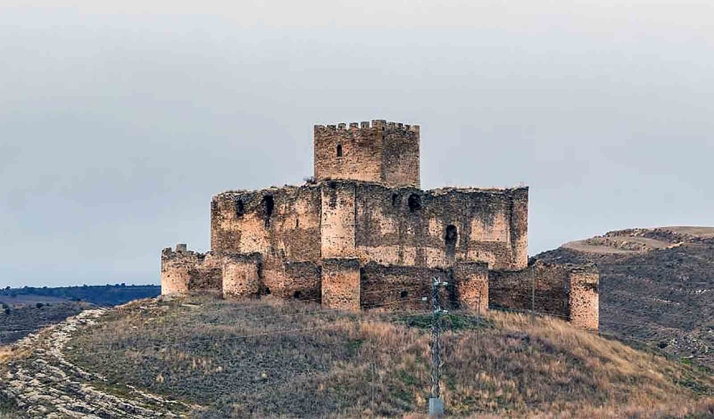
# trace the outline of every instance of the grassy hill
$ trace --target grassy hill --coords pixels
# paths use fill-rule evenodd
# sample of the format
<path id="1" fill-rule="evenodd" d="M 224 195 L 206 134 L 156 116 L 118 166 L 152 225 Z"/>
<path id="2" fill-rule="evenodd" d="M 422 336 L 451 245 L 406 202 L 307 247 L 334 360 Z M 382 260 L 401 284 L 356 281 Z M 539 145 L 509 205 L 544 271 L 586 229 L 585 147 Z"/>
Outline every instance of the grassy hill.
<path id="1" fill-rule="evenodd" d="M 667 227 L 654 229 L 631 229 L 611 232 L 601 236 L 566 244 L 561 248 L 540 254 L 535 258 L 550 261 L 582 263 L 588 261 L 596 263 L 600 270 L 600 331 L 634 344 L 643 343 L 654 349 L 689 362 L 699 363 L 714 367 L 714 228 L 698 227 Z"/>
<path id="2" fill-rule="evenodd" d="M 233 302 L 207 297 L 193 297 L 170 301 L 142 300 L 111 310 L 80 327 L 74 325 L 44 338 L 40 335 L 30 347 L 42 346 L 43 339 L 63 354 L 62 362 L 51 361 L 52 349 L 16 350 L 4 368 L 11 369 L 6 386 L 19 389 L 33 384 L 21 382 L 46 364 L 66 371 L 80 386 L 63 388 L 65 380 L 31 388 L 32 395 L 53 391 L 71 396 L 82 388 L 77 400 L 89 405 L 84 412 L 117 411 L 125 406 L 199 417 L 331 417 L 418 416 L 425 412 L 430 385 L 429 314 L 345 313 L 323 309 L 317 304 L 275 300 Z M 521 315 L 495 312 L 480 318 L 458 312 L 444 319 L 448 330 L 443 337 L 443 373 L 441 382 L 448 412 L 455 416 L 485 415 L 583 417 L 709 417 L 714 414 L 714 378 L 708 372 L 575 329 L 555 319 L 537 318 L 533 321 Z M 45 413 L 53 411 L 55 401 L 36 396 L 16 397 L 25 401 L 35 398 Z M 89 387 L 102 392 L 101 407 L 92 406 Z M 5 410 L 13 409 L 12 397 L 5 395 Z M 121 401 L 106 406 L 112 396 Z M 174 404 L 156 402 L 157 396 Z M 3 385 L 0 381 L 0 405 Z"/>

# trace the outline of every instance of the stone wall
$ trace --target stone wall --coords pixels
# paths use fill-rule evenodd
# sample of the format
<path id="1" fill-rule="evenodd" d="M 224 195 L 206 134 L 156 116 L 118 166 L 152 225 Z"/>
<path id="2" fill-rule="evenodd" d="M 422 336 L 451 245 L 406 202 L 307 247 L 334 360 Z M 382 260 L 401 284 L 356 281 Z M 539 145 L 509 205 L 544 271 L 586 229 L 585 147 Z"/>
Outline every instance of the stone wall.
<path id="1" fill-rule="evenodd" d="M 586 329 L 597 330 L 599 326 L 599 273 L 592 265 L 573 268 L 569 273 L 569 297 L 570 314 L 569 319 L 573 325 Z"/>
<path id="2" fill-rule="evenodd" d="M 320 235 L 321 195 L 319 187 L 312 185 L 299 187 L 291 186 L 254 191 L 231 191 L 222 193 L 214 197 L 211 203 L 211 247 L 213 252 L 238 253 L 262 253 L 265 257 L 280 256 L 292 261 L 319 261 L 321 252 Z"/>
<path id="3" fill-rule="evenodd" d="M 322 289 L 322 305 L 329 308 L 344 310 L 357 311 L 360 309 L 361 296 L 360 298 L 360 262 L 356 259 L 324 259 L 322 265 L 321 275 Z"/>
<path id="4" fill-rule="evenodd" d="M 418 188 L 420 184 L 419 151 L 420 144 L 419 127 L 380 120 L 373 120 L 371 124 L 368 122 L 332 125 L 315 125 L 314 130 L 314 176 L 318 181 L 332 179 L 355 180 L 381 183 L 390 187 L 409 186 Z"/>
<path id="5" fill-rule="evenodd" d="M 405 309 L 412 309 L 431 310 L 430 300 L 432 284 L 432 278 L 437 277 L 444 280 L 449 278 L 448 272 L 442 270 L 423 267 L 397 266 L 386 266 L 371 262 L 362 267 L 360 274 L 360 306 L 364 309 L 373 309 L 378 308 L 390 310 Z M 423 297 L 427 297 L 427 301 L 422 301 Z"/>
<path id="6" fill-rule="evenodd" d="M 536 312 L 567 320 L 580 327 L 597 330 L 598 326 L 598 306 L 599 296 L 598 291 L 599 273 L 595 265 L 548 264 L 537 260 L 522 271 L 490 271 L 489 276 L 489 297 L 490 307 L 521 310 L 529 310 L 533 307 Z M 535 293 L 530 292 L 535 285 Z"/>
<path id="7" fill-rule="evenodd" d="M 321 273 L 320 266 L 312 262 L 307 261 L 299 262 L 291 262 L 276 258 L 270 258 L 263 264 L 262 277 L 264 288 L 261 294 L 272 295 L 282 298 L 289 299 L 296 299 L 320 302 L 321 298 Z"/>
<path id="8" fill-rule="evenodd" d="M 203 254 L 186 250 L 185 245 L 179 245 L 176 252 L 168 247 L 161 252 L 161 274 L 162 294 L 183 294 L 193 291 L 222 291 L 222 278 L 223 262 L 222 258 L 211 253 Z"/>
<path id="9" fill-rule="evenodd" d="M 463 262 L 455 265 L 452 271 L 452 276 L 451 280 L 454 282 L 455 296 L 459 308 L 484 313 L 488 310 L 489 300 L 489 277 L 488 264 L 481 262 Z"/>
<path id="10" fill-rule="evenodd" d="M 222 289 L 224 297 L 244 297 L 257 296 L 261 292 L 262 286 L 262 282 L 260 276 L 261 255 L 258 253 L 243 255 L 234 255 L 226 256 L 223 261 L 222 278 Z"/>
<path id="11" fill-rule="evenodd" d="M 328 181 L 300 187 L 289 186 L 258 191 L 235 191 L 219 194 L 212 200 L 211 223 L 212 251 L 223 253 L 260 253 L 266 258 L 277 257 L 289 261 L 308 261 L 319 264 L 322 258 L 359 258 L 364 264 L 373 261 L 380 264 L 428 267 L 448 267 L 457 262 L 487 262 L 491 269 L 518 270 L 527 266 L 527 221 L 528 189 L 443 189 L 424 191 L 412 188 L 388 188 L 378 184 L 349 181 Z"/>
<path id="12" fill-rule="evenodd" d="M 322 184 L 321 225 L 321 252 L 322 258 L 340 258 L 355 257 L 355 184 L 350 182 L 340 182 L 330 181 Z"/>
<path id="13" fill-rule="evenodd" d="M 385 264 L 427 267 L 448 267 L 459 261 L 486 262 L 491 269 L 502 269 L 515 270 L 524 268 L 527 264 L 527 214 L 528 188 L 504 189 L 442 189 L 426 191 L 410 188 L 389 189 L 380 185 L 365 183 L 355 183 L 355 235 L 356 255 L 362 260 Z"/>

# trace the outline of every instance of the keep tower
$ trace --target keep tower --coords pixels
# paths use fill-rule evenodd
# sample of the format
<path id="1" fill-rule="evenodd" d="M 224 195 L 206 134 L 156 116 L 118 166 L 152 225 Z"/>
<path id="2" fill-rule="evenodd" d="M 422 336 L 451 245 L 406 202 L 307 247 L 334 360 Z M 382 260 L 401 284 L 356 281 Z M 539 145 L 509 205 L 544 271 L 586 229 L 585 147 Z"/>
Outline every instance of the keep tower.
<path id="1" fill-rule="evenodd" d="M 317 181 L 331 179 L 364 181 L 379 183 L 389 187 L 420 187 L 420 129 L 418 125 L 409 125 L 381 120 L 367 122 L 333 125 L 314 125 L 314 176 Z"/>

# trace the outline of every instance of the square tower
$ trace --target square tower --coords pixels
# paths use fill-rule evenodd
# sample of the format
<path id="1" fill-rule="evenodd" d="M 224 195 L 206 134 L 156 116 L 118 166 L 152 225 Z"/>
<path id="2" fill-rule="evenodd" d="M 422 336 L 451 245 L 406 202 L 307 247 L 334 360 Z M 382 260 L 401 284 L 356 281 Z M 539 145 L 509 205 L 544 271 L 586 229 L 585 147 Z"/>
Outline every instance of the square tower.
<path id="1" fill-rule="evenodd" d="M 389 187 L 420 187 L 420 158 L 419 153 L 420 143 L 419 126 L 374 119 L 371 123 L 367 122 L 332 125 L 314 125 L 314 176 L 317 181 L 329 179 L 354 180 L 379 183 Z"/>

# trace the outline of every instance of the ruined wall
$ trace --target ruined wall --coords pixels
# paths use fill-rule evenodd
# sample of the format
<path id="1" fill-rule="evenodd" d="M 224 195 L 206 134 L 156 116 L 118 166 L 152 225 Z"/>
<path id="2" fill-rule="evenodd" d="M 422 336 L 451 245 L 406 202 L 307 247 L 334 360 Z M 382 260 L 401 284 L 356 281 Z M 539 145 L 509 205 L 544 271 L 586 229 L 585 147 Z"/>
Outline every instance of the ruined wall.
<path id="1" fill-rule="evenodd" d="M 222 286 L 223 296 L 227 298 L 232 297 L 243 297 L 256 296 L 260 293 L 262 286 L 262 282 L 260 276 L 260 268 L 261 258 L 259 252 L 245 255 L 232 255 L 224 257 L 222 271 Z"/>
<path id="2" fill-rule="evenodd" d="M 452 280 L 454 283 L 456 294 L 456 298 L 459 308 L 484 313 L 488 310 L 489 300 L 489 276 L 487 264 L 482 262 L 463 262 L 455 265 L 452 271 Z"/>
<path id="3" fill-rule="evenodd" d="M 598 292 L 599 274 L 596 267 L 591 265 L 549 264 L 537 261 L 522 271 L 490 271 L 489 276 L 489 298 L 491 307 L 522 310 L 532 310 L 532 288 L 535 284 L 535 291 L 534 308 L 536 312 L 546 314 L 573 322 L 576 326 L 597 330 L 599 296 Z"/>
<path id="4" fill-rule="evenodd" d="M 381 264 L 408 265 L 424 267 L 447 267 L 461 261 L 480 261 L 488 263 L 491 269 L 519 270 L 527 266 L 527 212 L 528 188 L 504 189 L 440 189 L 426 192 L 411 188 L 388 189 L 380 185 L 365 183 L 355 183 L 355 241 L 357 256 L 364 261 L 375 261 Z"/>
<path id="5" fill-rule="evenodd" d="M 272 256 L 283 257 L 292 261 L 307 261 L 318 262 L 320 258 L 320 236 L 321 194 L 318 186 L 305 186 L 301 187 L 287 186 L 282 188 L 271 188 L 259 191 L 237 191 L 225 192 L 214 197 L 211 204 L 211 246 L 213 252 L 242 253 L 262 253 L 266 258 Z"/>
<path id="6" fill-rule="evenodd" d="M 569 291 L 570 321 L 576 326 L 587 329 L 597 330 L 599 326 L 599 272 L 592 265 L 575 268 L 569 272 Z"/>
<path id="7" fill-rule="evenodd" d="M 161 273 L 162 295 L 173 294 L 183 294 L 193 291 L 220 291 L 222 286 L 222 268 L 223 262 L 222 258 L 211 253 L 203 254 L 186 250 L 185 245 L 179 245 L 176 252 L 169 248 L 163 249 L 161 257 Z"/>
<path id="8" fill-rule="evenodd" d="M 373 182 L 378 182 L 390 187 L 405 186 L 420 187 L 419 172 L 419 127 L 378 120 L 374 120 L 371 124 L 367 122 L 335 125 L 315 125 L 314 130 L 314 176 L 318 181 L 330 179 L 343 179 Z"/>
<path id="9" fill-rule="evenodd" d="M 358 259 L 324 259 L 322 265 L 321 275 L 322 289 L 322 305 L 329 308 L 344 310 L 357 311 L 360 309 L 360 264 Z"/>

